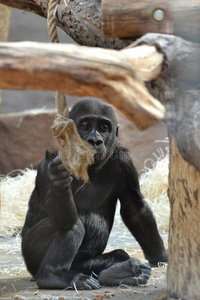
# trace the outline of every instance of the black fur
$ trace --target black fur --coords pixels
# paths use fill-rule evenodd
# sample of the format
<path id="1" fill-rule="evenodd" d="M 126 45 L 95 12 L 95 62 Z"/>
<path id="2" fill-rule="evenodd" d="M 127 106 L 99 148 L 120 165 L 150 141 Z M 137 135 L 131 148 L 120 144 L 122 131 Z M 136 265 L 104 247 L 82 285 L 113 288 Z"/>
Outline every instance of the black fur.
<path id="1" fill-rule="evenodd" d="M 100 284 L 109 285 L 129 284 L 134 285 L 146 283 L 150 275 L 150 267 L 142 264 L 136 259 L 131 257 L 123 250 L 115 250 L 109 253 L 103 254 L 113 223 L 117 201 L 118 197 L 121 205 L 121 215 L 124 222 L 130 231 L 137 240 L 142 248 L 145 255 L 149 262 L 155 264 L 160 261 L 167 261 L 167 255 L 161 238 L 158 232 L 155 220 L 151 211 L 144 199 L 140 191 L 137 172 L 126 149 L 119 148 L 117 144 L 118 125 L 112 107 L 100 100 L 88 99 L 77 103 L 70 113 L 70 117 L 74 120 L 80 134 L 97 152 L 94 165 L 90 166 L 88 171 L 91 183 L 83 185 L 82 181 L 72 177 L 62 164 L 56 152 L 47 152 L 46 157 L 39 166 L 35 187 L 29 202 L 29 206 L 22 234 L 22 251 L 28 270 L 35 278 L 40 288 L 75 288 L 94 289 L 99 288 Z M 97 280 L 91 277 L 92 272 L 99 276 Z M 137 281 L 134 277 L 138 277 Z"/>

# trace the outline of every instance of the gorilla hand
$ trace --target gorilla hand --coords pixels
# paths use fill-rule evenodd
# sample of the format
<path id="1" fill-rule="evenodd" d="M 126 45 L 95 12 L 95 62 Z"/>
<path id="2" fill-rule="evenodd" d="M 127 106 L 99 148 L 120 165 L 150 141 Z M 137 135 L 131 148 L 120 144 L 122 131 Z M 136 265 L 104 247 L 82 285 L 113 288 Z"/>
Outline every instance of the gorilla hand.
<path id="1" fill-rule="evenodd" d="M 131 285 L 136 286 L 144 284 L 146 284 L 151 274 L 151 269 L 148 265 L 144 264 L 141 264 L 139 260 L 135 258 L 131 258 L 127 260 L 126 261 L 113 264 L 112 266 L 105 270 L 100 273 L 99 277 L 99 281 L 101 285 L 104 285 L 117 286 L 121 284 Z"/>
<path id="2" fill-rule="evenodd" d="M 69 188 L 70 185 L 73 179 L 72 178 L 70 175 L 70 174 L 66 169 L 62 163 L 61 158 L 58 156 L 57 156 L 52 160 L 51 160 L 48 166 L 47 172 L 49 179 L 55 188 L 61 189 L 65 188 Z"/>

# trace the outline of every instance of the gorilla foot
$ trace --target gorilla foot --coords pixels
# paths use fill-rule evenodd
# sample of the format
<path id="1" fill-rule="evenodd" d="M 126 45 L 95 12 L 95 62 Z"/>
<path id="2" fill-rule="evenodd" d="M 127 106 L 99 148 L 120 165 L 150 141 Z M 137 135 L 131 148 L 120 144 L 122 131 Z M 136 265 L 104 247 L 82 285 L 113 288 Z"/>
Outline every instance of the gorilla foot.
<path id="1" fill-rule="evenodd" d="M 107 269 L 101 272 L 99 276 L 99 281 L 101 285 L 117 286 L 121 284 L 131 285 L 136 286 L 144 284 L 146 284 L 151 274 L 151 269 L 148 265 L 144 264 L 141 264 L 139 260 L 135 258 L 131 258 L 123 262 L 116 263 Z"/>
<path id="2" fill-rule="evenodd" d="M 74 277 L 72 284 L 72 286 L 73 288 L 90 290 L 93 289 L 99 289 L 101 287 L 98 280 L 97 280 L 91 276 L 86 275 L 82 274 L 78 274 L 78 275 Z"/>
<path id="3" fill-rule="evenodd" d="M 63 275 L 61 271 L 60 273 L 60 277 L 59 275 L 51 274 L 52 275 L 46 278 L 38 278 L 36 279 L 38 287 L 42 289 L 86 289 L 84 290 L 98 289 L 101 287 L 98 280 L 90 276 L 79 273 L 75 275 L 69 273 L 64 276 Z"/>

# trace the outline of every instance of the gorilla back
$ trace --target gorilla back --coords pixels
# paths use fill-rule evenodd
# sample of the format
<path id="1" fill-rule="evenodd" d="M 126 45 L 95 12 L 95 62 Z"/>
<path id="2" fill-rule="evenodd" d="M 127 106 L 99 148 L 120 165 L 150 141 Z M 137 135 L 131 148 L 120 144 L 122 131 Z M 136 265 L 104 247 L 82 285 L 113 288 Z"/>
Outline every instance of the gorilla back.
<path id="1" fill-rule="evenodd" d="M 103 253 L 105 248 L 112 228 L 117 200 L 119 199 L 121 207 L 121 216 L 124 223 L 139 243 L 147 259 L 153 264 L 167 260 L 167 254 L 160 236 L 151 210 L 144 200 L 140 190 L 137 172 L 126 149 L 119 148 L 117 144 L 118 126 L 114 112 L 111 106 L 97 99 L 86 99 L 77 103 L 70 112 L 70 117 L 74 120 L 81 138 L 91 145 L 96 151 L 94 164 L 88 168 L 90 183 L 83 185 L 82 181 L 75 178 L 65 169 L 57 153 L 47 152 L 46 157 L 40 164 L 37 175 L 35 188 L 31 196 L 24 226 L 22 232 L 22 251 L 28 270 L 35 278 L 40 288 L 75 288 L 96 289 L 103 285 L 117 285 L 124 284 L 135 285 L 147 283 L 150 274 L 150 266 L 142 264 L 135 258 L 131 258 L 124 250 L 118 249 L 108 253 Z M 91 274 L 97 274 L 96 278 L 92 278 Z"/>

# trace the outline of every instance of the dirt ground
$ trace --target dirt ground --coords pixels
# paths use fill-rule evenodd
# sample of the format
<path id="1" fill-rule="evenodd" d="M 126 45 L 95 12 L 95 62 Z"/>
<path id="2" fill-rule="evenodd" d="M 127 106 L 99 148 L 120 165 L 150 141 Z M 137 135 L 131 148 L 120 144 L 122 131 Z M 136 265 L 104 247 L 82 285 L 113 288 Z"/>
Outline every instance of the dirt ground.
<path id="1" fill-rule="evenodd" d="M 1 244 L 0 249 L 0 255 L 1 259 L 0 266 L 0 300 L 7 299 L 5 300 L 13 299 L 22 300 L 20 299 L 29 300 L 29 299 L 58 300 L 78 299 L 85 300 L 104 300 L 108 299 L 121 300 L 132 300 L 130 299 L 139 300 L 161 300 L 168 299 L 166 296 L 166 267 L 153 268 L 152 275 L 149 282 L 146 286 L 136 287 L 125 286 L 115 287 L 103 287 L 98 290 L 85 291 L 63 290 L 39 290 L 35 282 L 31 277 L 31 275 L 27 272 L 21 255 L 20 246 L 20 240 L 18 240 L 16 246 L 16 238 L 5 238 L 0 240 Z M 138 258 L 143 258 L 138 246 L 134 245 L 131 253 L 135 252 Z"/>

